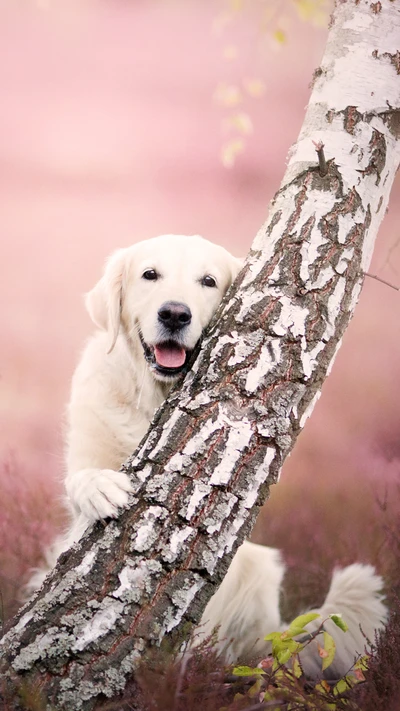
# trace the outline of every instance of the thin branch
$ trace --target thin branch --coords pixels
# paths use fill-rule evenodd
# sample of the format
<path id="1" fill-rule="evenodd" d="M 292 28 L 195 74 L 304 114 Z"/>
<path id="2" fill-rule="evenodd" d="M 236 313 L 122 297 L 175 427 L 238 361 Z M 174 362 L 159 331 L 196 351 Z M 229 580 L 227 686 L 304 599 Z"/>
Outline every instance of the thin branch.
<path id="1" fill-rule="evenodd" d="M 397 286 L 385 280 L 374 274 L 372 274 L 368 272 L 364 272 L 364 276 L 366 276 L 376 280 L 388 286 L 397 291 L 400 291 L 400 287 Z"/>
<path id="2" fill-rule="evenodd" d="M 386 267 L 387 265 L 393 269 L 396 274 L 398 273 L 397 271 L 393 266 L 390 261 L 392 254 L 399 246 L 400 242 L 400 238 L 399 236 L 389 248 L 387 253 L 386 258 L 382 265 L 381 264 L 380 270 Z"/>

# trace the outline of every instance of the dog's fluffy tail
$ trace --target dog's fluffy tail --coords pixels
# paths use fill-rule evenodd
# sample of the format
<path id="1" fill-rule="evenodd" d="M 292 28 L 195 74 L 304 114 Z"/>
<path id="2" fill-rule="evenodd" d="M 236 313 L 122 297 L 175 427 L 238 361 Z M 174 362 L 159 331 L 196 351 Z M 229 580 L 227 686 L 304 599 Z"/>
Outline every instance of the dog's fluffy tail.
<path id="1" fill-rule="evenodd" d="M 282 625 L 279 612 L 279 597 L 282 580 L 285 570 L 279 551 L 267 547 L 245 542 L 238 550 L 221 585 L 206 607 L 194 640 L 195 645 L 217 631 L 218 648 L 227 663 L 237 662 L 246 663 L 271 653 L 271 644 L 263 639 L 268 633 L 286 629 L 288 625 Z M 307 644 L 300 656 L 303 669 L 306 675 L 313 678 L 339 679 L 349 671 L 357 658 L 364 653 L 375 640 L 375 636 L 384 626 L 388 612 L 382 601 L 381 590 L 384 582 L 372 566 L 357 563 L 334 572 L 329 592 L 322 607 L 311 611 L 319 613 L 320 617 L 306 626 L 308 631 L 313 632 L 323 623 L 324 629 L 332 635 L 336 644 L 336 654 L 333 662 L 322 675 L 322 661 L 317 644 L 323 645 L 322 635 Z M 330 614 L 340 614 L 348 627 L 345 633 L 328 618 Z"/>
<path id="2" fill-rule="evenodd" d="M 330 590 L 322 607 L 312 611 L 320 613 L 321 617 L 307 626 L 307 630 L 314 631 L 324 620 L 324 628 L 334 638 L 336 645 L 336 654 L 333 662 L 322 675 L 322 661 L 319 654 L 316 640 L 307 645 L 300 656 L 302 667 L 306 675 L 315 678 L 323 676 L 328 679 L 338 679 L 346 674 L 359 656 L 364 654 L 375 640 L 376 633 L 383 629 L 387 618 L 387 609 L 382 600 L 381 592 L 383 585 L 383 581 L 372 566 L 356 563 L 345 568 L 336 570 L 333 574 Z M 332 614 L 340 614 L 347 625 L 348 629 L 345 633 L 327 617 Z M 322 639 L 317 640 L 322 644 Z"/>

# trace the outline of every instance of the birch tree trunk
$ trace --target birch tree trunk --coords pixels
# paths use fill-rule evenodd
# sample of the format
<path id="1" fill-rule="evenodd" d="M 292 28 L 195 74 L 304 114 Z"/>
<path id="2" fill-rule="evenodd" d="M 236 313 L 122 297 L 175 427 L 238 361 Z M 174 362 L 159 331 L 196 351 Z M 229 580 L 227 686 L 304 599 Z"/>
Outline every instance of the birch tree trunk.
<path id="1" fill-rule="evenodd" d="M 156 415 L 149 432 L 126 468 L 134 481 L 135 493 L 131 508 L 105 526 L 99 523 L 73 550 L 61 557 L 56 569 L 37 596 L 21 612 L 1 642 L 4 695 L 12 697 L 18 709 L 18 690 L 38 683 L 49 708 L 83 710 L 101 708 L 105 699 L 116 697 L 129 683 L 134 685 L 134 669 L 146 649 L 161 642 L 165 635 L 179 634 L 186 622 L 195 622 L 223 576 L 237 546 L 249 532 L 272 483 L 276 482 L 283 462 L 317 400 L 359 295 L 400 157 L 400 6 L 392 0 L 344 0 L 338 2 L 321 67 L 316 71 L 313 91 L 298 142 L 292 148 L 284 180 L 271 206 L 269 218 L 256 237 L 242 273 L 204 341 L 200 355 L 180 390 L 176 390 Z M 312 141 L 325 144 L 327 175 L 321 175 Z"/>

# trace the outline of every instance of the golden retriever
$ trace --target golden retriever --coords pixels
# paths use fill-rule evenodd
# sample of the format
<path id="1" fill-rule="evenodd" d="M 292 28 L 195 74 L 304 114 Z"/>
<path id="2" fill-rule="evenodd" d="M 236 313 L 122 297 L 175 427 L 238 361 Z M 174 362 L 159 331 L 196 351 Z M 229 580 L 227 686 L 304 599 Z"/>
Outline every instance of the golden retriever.
<path id="1" fill-rule="evenodd" d="M 87 344 L 74 375 L 68 413 L 69 422 L 66 443 L 66 490 L 71 510 L 72 522 L 68 533 L 57 541 L 47 556 L 48 567 L 35 572 L 28 586 L 31 592 L 39 586 L 61 552 L 76 542 L 95 519 L 117 516 L 120 508 L 128 505 L 131 486 L 129 476 L 119 468 L 133 452 L 148 428 L 151 419 L 175 382 L 190 366 L 192 353 L 226 292 L 241 268 L 242 260 L 234 257 L 225 249 L 197 236 L 164 235 L 116 251 L 107 262 L 103 276 L 86 297 L 86 307 L 97 329 Z M 197 634 L 199 640 L 218 626 L 219 647 L 228 662 L 270 652 L 262 636 L 280 628 L 279 597 L 284 570 L 278 551 L 246 542 L 239 549 L 222 584 L 205 609 Z M 320 614 L 325 615 L 343 611 L 351 630 L 345 634 L 328 622 L 338 644 L 334 673 L 339 676 L 347 671 L 357 654 L 364 652 L 365 640 L 359 628 L 371 639 L 383 623 L 387 612 L 378 593 L 383 583 L 371 567 L 356 564 L 334 574 L 330 591 Z M 314 675 L 320 662 L 314 648 L 303 653 L 305 667 Z"/>

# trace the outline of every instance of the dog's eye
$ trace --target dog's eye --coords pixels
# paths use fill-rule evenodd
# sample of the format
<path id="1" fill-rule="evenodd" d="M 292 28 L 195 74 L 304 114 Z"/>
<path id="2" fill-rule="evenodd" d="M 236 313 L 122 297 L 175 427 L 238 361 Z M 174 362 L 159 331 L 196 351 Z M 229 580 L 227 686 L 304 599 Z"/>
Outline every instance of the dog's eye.
<path id="1" fill-rule="evenodd" d="M 142 279 L 143 278 L 147 280 L 157 280 L 159 275 L 158 274 L 155 269 L 146 269 L 142 275 Z"/>
<path id="2" fill-rule="evenodd" d="M 202 278 L 201 283 L 203 286 L 215 288 L 217 285 L 215 278 L 209 275 L 207 275 Z"/>

